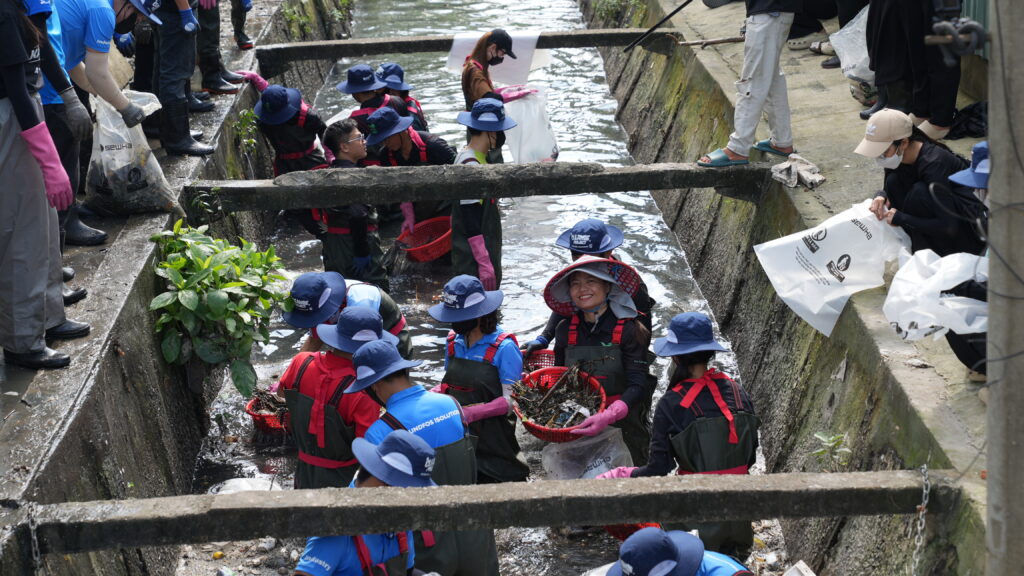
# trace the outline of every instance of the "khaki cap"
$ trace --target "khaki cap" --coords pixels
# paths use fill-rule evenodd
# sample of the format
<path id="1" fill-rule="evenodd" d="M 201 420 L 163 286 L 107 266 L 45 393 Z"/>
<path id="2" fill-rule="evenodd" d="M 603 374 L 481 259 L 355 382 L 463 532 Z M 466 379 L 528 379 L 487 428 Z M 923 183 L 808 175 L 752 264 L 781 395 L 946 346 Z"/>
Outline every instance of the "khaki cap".
<path id="1" fill-rule="evenodd" d="M 879 156 L 894 142 L 911 136 L 913 129 L 913 124 L 909 116 L 901 111 L 890 109 L 883 109 L 872 115 L 868 121 L 864 137 L 855 150 L 857 154 L 874 159 Z"/>

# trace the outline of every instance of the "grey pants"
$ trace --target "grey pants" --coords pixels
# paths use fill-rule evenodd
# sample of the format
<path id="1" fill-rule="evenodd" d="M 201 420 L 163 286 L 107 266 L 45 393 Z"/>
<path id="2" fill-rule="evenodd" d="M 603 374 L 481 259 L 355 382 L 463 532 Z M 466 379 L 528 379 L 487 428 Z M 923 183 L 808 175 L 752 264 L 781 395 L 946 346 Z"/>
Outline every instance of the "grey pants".
<path id="1" fill-rule="evenodd" d="M 3 97 L 0 101 L 0 192 L 0 347 L 10 352 L 23 353 L 41 350 L 45 347 L 44 332 L 65 322 L 62 292 L 62 276 L 57 211 L 48 203 L 41 170 L 20 135 L 21 130 L 8 99 Z"/>

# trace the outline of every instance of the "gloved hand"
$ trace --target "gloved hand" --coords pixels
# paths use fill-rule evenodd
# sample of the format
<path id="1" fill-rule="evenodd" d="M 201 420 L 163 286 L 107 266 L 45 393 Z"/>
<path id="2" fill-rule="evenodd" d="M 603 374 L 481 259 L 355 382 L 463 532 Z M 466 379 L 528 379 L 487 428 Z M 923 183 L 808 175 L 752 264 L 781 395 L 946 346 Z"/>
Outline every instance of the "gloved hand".
<path id="1" fill-rule="evenodd" d="M 446 393 L 448 386 L 447 384 L 442 382 L 429 389 L 430 392 L 439 393 L 443 394 Z"/>
<path id="2" fill-rule="evenodd" d="M 400 232 L 403 233 L 407 232 L 412 235 L 415 225 L 415 212 L 413 204 L 410 202 L 404 202 L 400 204 L 404 219 Z"/>
<path id="3" fill-rule="evenodd" d="M 185 32 L 189 34 L 193 34 L 197 32 L 199 28 L 199 23 L 192 9 L 188 9 L 184 10 L 179 10 L 182 26 Z"/>
<path id="4" fill-rule="evenodd" d="M 135 40 L 134 35 L 130 32 L 126 34 L 119 34 L 115 32 L 113 35 L 116 47 L 121 54 L 126 58 L 130 58 L 134 56 L 135 52 Z"/>
<path id="5" fill-rule="evenodd" d="M 546 349 L 549 343 L 548 339 L 542 336 L 540 336 L 524 344 L 521 349 L 524 359 L 534 352 L 540 350 Z"/>
<path id="6" fill-rule="evenodd" d="M 596 477 L 597 479 L 620 478 L 628 478 L 632 477 L 632 474 L 638 467 L 618 467 L 601 474 Z"/>
<path id="7" fill-rule="evenodd" d="M 66 210 L 74 200 L 74 194 L 67 174 L 60 162 L 58 154 L 45 122 L 41 122 L 28 130 L 21 131 L 21 136 L 25 141 L 30 152 L 39 165 L 43 175 L 46 195 L 51 206 L 58 210 Z"/>
<path id="8" fill-rule="evenodd" d="M 235 73 L 245 77 L 248 82 L 250 83 L 261 93 L 268 87 L 269 83 L 256 72 L 241 70 L 237 70 Z"/>
<path id="9" fill-rule="evenodd" d="M 251 0 L 242 0 L 241 5 L 244 12 L 248 12 L 252 9 L 253 5 L 253 1 Z"/>
<path id="10" fill-rule="evenodd" d="M 487 250 L 485 240 L 482 234 L 468 238 L 468 242 L 477 265 L 478 269 L 478 276 L 485 290 L 495 290 L 497 287 L 496 275 Z"/>
<path id="11" fill-rule="evenodd" d="M 146 115 L 142 108 L 133 103 L 129 102 L 128 106 L 123 109 L 119 110 L 119 112 L 127 127 L 130 128 L 138 124 L 143 121 Z"/>
<path id="12" fill-rule="evenodd" d="M 465 406 L 462 409 L 464 421 L 468 424 L 487 418 L 502 416 L 506 415 L 509 411 L 510 405 L 504 396 L 493 399 L 489 402 Z"/>
<path id="13" fill-rule="evenodd" d="M 355 256 L 352 260 L 351 267 L 356 276 L 362 275 L 368 270 L 371 263 L 371 256 L 367 255 L 368 256 Z"/>
<path id="14" fill-rule="evenodd" d="M 202 9 L 207 10 L 211 10 L 217 7 L 217 0 L 199 0 L 199 5 Z"/>
<path id="15" fill-rule="evenodd" d="M 74 139 L 81 141 L 86 140 L 89 136 L 92 129 L 92 120 L 87 110 L 80 101 L 73 87 L 70 87 L 59 94 L 64 103 L 66 120 L 69 129 Z"/>
<path id="16" fill-rule="evenodd" d="M 616 400 L 603 411 L 589 417 L 577 428 L 571 431 L 572 434 L 588 436 L 594 436 L 598 434 L 611 424 L 620 420 L 626 416 L 628 412 L 628 406 L 621 400 Z"/>

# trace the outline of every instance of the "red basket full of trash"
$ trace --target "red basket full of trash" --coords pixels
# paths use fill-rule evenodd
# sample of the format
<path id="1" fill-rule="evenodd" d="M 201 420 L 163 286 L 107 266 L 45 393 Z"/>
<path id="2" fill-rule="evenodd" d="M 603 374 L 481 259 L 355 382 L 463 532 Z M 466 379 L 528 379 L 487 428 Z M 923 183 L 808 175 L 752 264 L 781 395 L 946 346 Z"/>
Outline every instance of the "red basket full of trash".
<path id="1" fill-rule="evenodd" d="M 287 429 L 288 411 L 283 405 L 266 399 L 263 395 L 257 394 L 246 404 L 245 411 L 252 418 L 255 428 L 263 433 L 284 434 Z"/>
<path id="2" fill-rule="evenodd" d="M 608 525 L 604 526 L 604 530 L 611 535 L 621 541 L 625 540 L 634 533 L 644 528 L 651 527 L 662 528 L 659 523 L 636 523 L 634 524 L 630 524 Z"/>
<path id="3" fill-rule="evenodd" d="M 528 374 L 541 369 L 555 366 L 555 353 L 551 350 L 543 349 L 545 350 L 537 350 L 533 352 L 524 360 L 523 367 L 524 374 Z"/>
<path id="4" fill-rule="evenodd" d="M 564 443 L 579 439 L 581 437 L 570 432 L 578 428 L 579 424 L 563 428 L 556 428 L 539 424 L 525 415 L 517 400 L 514 409 L 527 431 L 536 437 L 547 442 Z M 522 384 L 527 387 L 536 389 L 549 390 L 569 368 L 559 366 L 538 369 L 530 373 L 522 380 Z M 603 411 L 606 406 L 606 397 L 603 389 L 597 379 L 590 376 L 584 372 L 579 372 L 579 378 L 584 380 L 592 391 L 600 397 L 597 413 Z"/>
<path id="5" fill-rule="evenodd" d="M 412 232 L 403 232 L 396 240 L 406 255 L 408 259 L 417 262 L 427 262 L 435 260 L 451 251 L 451 219 L 448 215 L 433 218 L 416 223 Z"/>

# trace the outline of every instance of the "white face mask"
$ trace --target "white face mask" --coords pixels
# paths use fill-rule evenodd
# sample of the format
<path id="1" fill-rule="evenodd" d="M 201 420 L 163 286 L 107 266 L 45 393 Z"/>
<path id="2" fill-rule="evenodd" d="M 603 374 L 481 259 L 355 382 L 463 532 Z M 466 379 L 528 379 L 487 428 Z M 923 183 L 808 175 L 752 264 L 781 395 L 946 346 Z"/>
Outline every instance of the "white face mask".
<path id="1" fill-rule="evenodd" d="M 897 153 L 890 157 L 885 157 L 884 154 L 875 159 L 877 165 L 884 169 L 895 169 L 902 163 L 903 155 L 899 153 L 897 147 Z"/>

